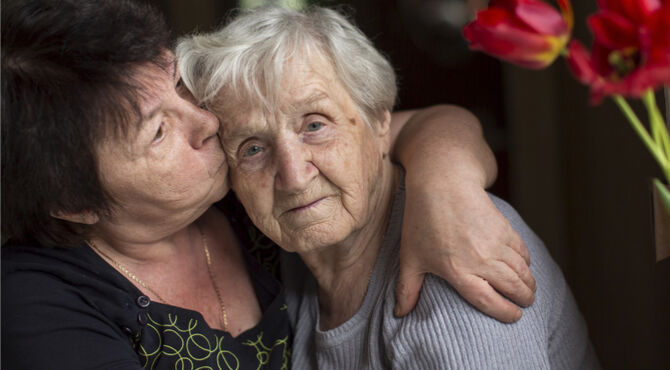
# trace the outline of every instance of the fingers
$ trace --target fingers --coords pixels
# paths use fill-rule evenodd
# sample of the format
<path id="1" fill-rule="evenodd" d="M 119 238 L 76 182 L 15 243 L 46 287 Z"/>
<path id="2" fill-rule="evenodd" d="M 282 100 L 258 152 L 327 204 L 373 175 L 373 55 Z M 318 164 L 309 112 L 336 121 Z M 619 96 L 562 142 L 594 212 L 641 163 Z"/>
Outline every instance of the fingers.
<path id="1" fill-rule="evenodd" d="M 408 314 L 416 305 L 418 301 L 421 288 L 423 284 L 425 274 L 421 273 L 410 272 L 401 265 L 396 285 L 396 304 L 394 310 L 394 315 L 397 317 L 402 317 Z"/>
<path id="2" fill-rule="evenodd" d="M 505 263 L 532 292 L 536 292 L 536 282 L 526 261 L 526 260 L 519 255 L 515 249 L 502 247 L 500 251 L 500 256 L 498 257 L 498 261 Z"/>
<path id="3" fill-rule="evenodd" d="M 475 276 L 471 276 L 460 286 L 454 287 L 462 297 L 477 309 L 489 316 L 506 323 L 512 323 L 518 321 L 522 315 L 521 309 L 511 302 L 505 299 L 488 284 L 486 280 Z"/>
<path id="4" fill-rule="evenodd" d="M 480 276 L 487 281 L 490 286 L 494 288 L 508 299 L 520 306 L 524 307 L 528 307 L 534 302 L 535 296 L 534 291 L 529 288 L 507 264 L 497 261 L 490 270 Z"/>
<path id="5" fill-rule="evenodd" d="M 522 239 L 516 231 L 507 222 L 507 233 L 509 238 L 507 245 L 519 254 L 525 261 L 526 265 L 530 266 L 530 254 Z"/>

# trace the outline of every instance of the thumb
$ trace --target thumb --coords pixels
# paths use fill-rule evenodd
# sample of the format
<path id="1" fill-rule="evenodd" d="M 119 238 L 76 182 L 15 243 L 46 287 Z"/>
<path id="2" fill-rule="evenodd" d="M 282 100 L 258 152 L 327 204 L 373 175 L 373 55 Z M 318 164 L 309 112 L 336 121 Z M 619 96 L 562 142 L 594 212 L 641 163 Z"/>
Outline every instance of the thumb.
<path id="1" fill-rule="evenodd" d="M 396 285 L 396 303 L 394 311 L 394 315 L 397 317 L 402 317 L 408 314 L 416 305 L 418 301 L 421 288 L 423 284 L 425 273 L 417 273 L 401 266 Z"/>

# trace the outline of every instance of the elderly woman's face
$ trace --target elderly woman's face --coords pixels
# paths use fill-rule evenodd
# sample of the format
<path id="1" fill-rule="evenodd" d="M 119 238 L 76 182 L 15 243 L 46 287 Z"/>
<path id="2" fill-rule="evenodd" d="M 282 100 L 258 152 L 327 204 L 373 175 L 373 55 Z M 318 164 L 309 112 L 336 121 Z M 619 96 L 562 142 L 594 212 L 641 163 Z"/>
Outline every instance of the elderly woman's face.
<path id="1" fill-rule="evenodd" d="M 232 186 L 254 223 L 267 235 L 285 249 L 290 251 L 305 252 L 344 241 L 367 224 L 379 198 L 379 186 L 383 155 L 389 150 L 388 135 L 389 115 L 381 122 L 365 123 L 351 98 L 335 76 L 329 63 L 314 58 L 308 62 L 292 62 L 284 76 L 279 103 L 279 111 L 268 114 L 258 109 L 238 108 L 238 112 L 217 112 L 222 121 L 222 138 L 228 159 Z"/>
<path id="2" fill-rule="evenodd" d="M 180 78 L 172 65 L 167 71 L 153 65 L 138 68 L 141 82 L 147 93 L 139 103 L 142 117 L 138 132 L 123 138 L 106 140 L 98 150 L 100 175 L 104 187 L 120 205 L 113 210 L 117 222 L 143 222 L 152 225 L 159 224 L 157 232 L 169 232 L 200 215 L 214 202 L 222 198 L 227 191 L 227 164 L 218 136 L 219 123 L 214 115 L 197 107 L 176 86 Z"/>

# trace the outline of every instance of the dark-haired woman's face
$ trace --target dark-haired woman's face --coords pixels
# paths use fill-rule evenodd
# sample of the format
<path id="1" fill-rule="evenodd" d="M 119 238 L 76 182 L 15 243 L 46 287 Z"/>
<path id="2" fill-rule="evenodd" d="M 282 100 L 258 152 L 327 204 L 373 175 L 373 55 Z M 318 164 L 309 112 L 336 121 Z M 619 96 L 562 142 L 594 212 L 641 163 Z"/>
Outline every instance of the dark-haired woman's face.
<path id="1" fill-rule="evenodd" d="M 185 226 L 196 219 L 216 201 L 222 198 L 228 190 L 226 159 L 218 137 L 219 123 L 214 115 L 194 105 L 190 99 L 179 91 L 179 76 L 173 63 L 166 71 L 154 65 L 140 67 L 137 71 L 146 93 L 140 103 L 142 122 L 136 133 L 124 139 L 110 139 L 104 142 L 98 150 L 100 175 L 103 185 L 119 206 L 113 210 L 114 222 L 143 223 L 156 226 L 156 233 L 171 233 L 176 227 Z"/>

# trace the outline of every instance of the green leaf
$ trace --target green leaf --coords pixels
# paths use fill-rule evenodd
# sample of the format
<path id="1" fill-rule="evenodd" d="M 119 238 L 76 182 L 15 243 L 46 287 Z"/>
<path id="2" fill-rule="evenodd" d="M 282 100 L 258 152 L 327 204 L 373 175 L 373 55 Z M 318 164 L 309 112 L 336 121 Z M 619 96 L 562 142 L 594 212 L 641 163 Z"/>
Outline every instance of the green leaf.
<path id="1" fill-rule="evenodd" d="M 658 195 L 659 195 L 660 200 L 664 207 L 667 214 L 670 214 L 670 191 L 667 186 L 664 185 L 659 179 L 655 178 L 653 180 L 655 187 L 656 185 Z"/>

